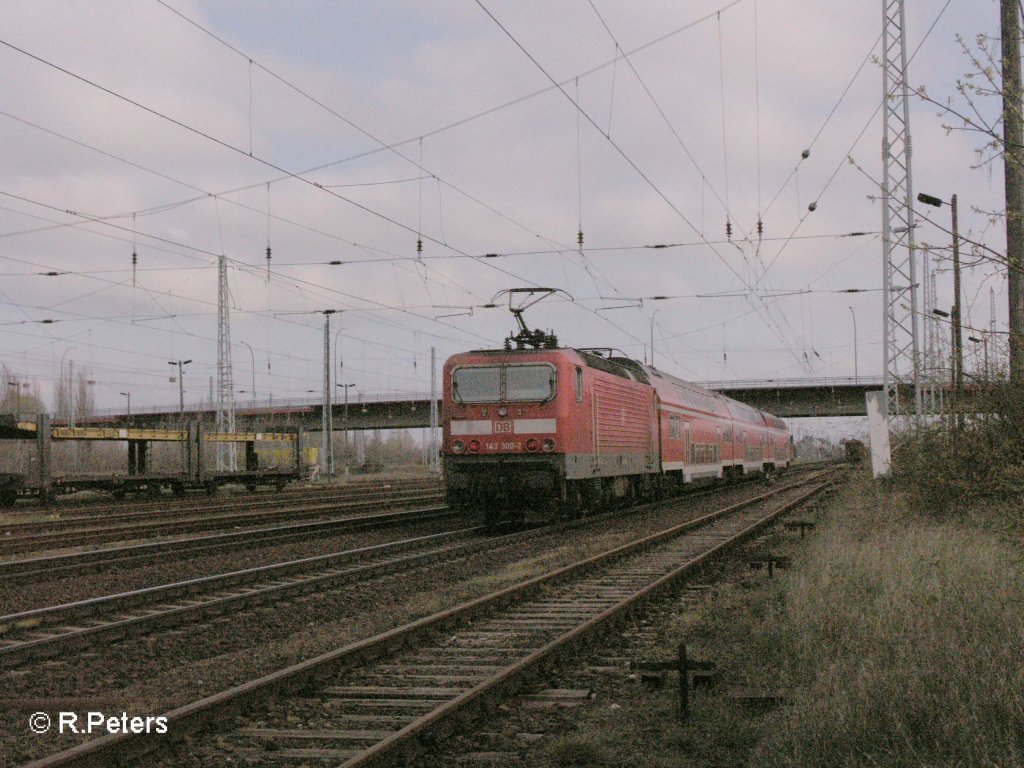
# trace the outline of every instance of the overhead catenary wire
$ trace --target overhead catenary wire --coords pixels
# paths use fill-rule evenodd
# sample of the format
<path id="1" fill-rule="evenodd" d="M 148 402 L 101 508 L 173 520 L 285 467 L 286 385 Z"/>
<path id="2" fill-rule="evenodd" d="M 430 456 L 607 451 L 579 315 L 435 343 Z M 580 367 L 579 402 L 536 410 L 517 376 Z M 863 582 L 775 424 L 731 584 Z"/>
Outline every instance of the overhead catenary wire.
<path id="1" fill-rule="evenodd" d="M 877 116 L 882 107 L 881 101 L 876 107 L 834 169 L 814 199 L 819 202 L 824 196 L 841 169 L 843 165 L 847 163 L 853 151 Z M 914 50 L 908 58 L 908 64 L 912 62 L 917 55 L 948 8 L 952 0 L 946 0 Z M 789 241 L 802 226 L 807 217 L 799 219 L 786 240 L 772 259 L 763 270 L 762 275 L 755 283 L 759 285 L 773 265 L 777 262 Z M 873 51 L 881 37 L 881 34 L 872 46 L 857 72 L 848 84 L 846 89 L 815 136 L 814 141 L 818 138 L 839 105 L 841 101 L 864 65 L 870 58 Z"/>
<path id="2" fill-rule="evenodd" d="M 284 270 L 285 265 L 286 267 L 286 262 L 292 259 L 296 261 L 301 261 L 303 257 L 304 254 L 301 254 L 301 251 L 297 252 L 291 252 L 291 249 L 290 252 L 286 254 L 282 251 L 281 256 L 282 263 L 281 267 L 286 273 L 291 274 L 291 272 L 287 270 Z M 355 259 L 348 263 L 356 263 L 362 260 L 362 255 L 358 253 L 359 258 Z M 517 268 L 512 270 L 513 272 L 517 272 L 521 274 L 524 272 L 524 268 Z M 469 258 L 467 257 L 463 257 L 456 254 L 451 254 L 452 259 L 453 258 Z M 578 111 L 575 114 L 577 122 L 578 123 L 579 123 L 581 119 Z M 436 256 L 446 256 L 449 254 L 439 254 L 433 253 L 432 252 L 431 257 Z M 592 252 L 588 249 L 584 249 L 585 254 L 590 255 Z M 619 131 L 620 135 L 622 133 L 621 128 L 621 126 L 625 124 L 623 123 L 617 123 L 620 127 Z M 225 219 L 225 225 L 230 227 L 229 223 L 229 219 Z M 415 301 L 415 297 L 410 297 L 405 297 L 410 299 L 410 303 L 414 301 Z M 331 257 L 325 255 L 325 260 L 321 263 L 326 263 L 326 259 Z M 625 60 L 621 62 L 619 63 L 621 64 L 625 64 L 629 61 Z M 438 182 L 439 191 L 440 190 L 441 184 L 441 182 Z M 282 207 L 278 204 L 279 205 L 275 205 L 275 208 L 279 208 Z M 199 242 L 201 244 L 202 244 L 202 240 L 198 240 L 195 242 Z M 342 254 L 343 259 L 345 255 L 343 251 Z M 277 198 L 275 196 L 275 203 L 277 202 Z M 318 255 L 314 253 L 313 253 L 309 255 Z M 458 238 L 456 237 L 455 241 L 457 242 Z M 63 266 L 65 262 L 61 262 Z M 254 260 L 250 258 L 249 261 L 250 261 Z M 607 293 L 607 290 L 604 290 L 605 293 Z M 428 223 L 428 230 L 430 226 Z M 408 174 L 411 176 L 414 174 Z M 591 223 L 591 226 L 593 226 L 593 223 Z M 422 227 L 418 226 L 418 229 Z M 314 251 L 316 250 L 314 249 L 310 249 Z M 355 291 L 358 293 L 361 291 Z M 283 303 L 281 306 L 285 306 Z M 278 212 L 283 212 L 281 211 L 275 211 Z M 398 175 L 402 175 L 400 174 L 395 174 Z M 282 192 L 284 191 L 282 188 Z M 269 220 L 268 218 L 268 222 L 269 224 Z M 556 249 L 552 249 L 553 251 Z M 298 274 L 302 274 L 301 272 Z M 92 225 L 89 226 L 92 227 Z M 269 181 L 268 184 L 269 186 Z M 433 250 L 435 249 L 430 249 Z M 471 249 L 466 249 L 469 250 Z"/>
<path id="3" fill-rule="evenodd" d="M 407 142 L 388 144 L 379 138 L 296 85 L 257 62 L 257 66 L 282 83 L 308 99 L 315 104 L 380 145 L 381 150 L 392 152 L 403 160 L 417 166 L 421 172 L 429 172 L 422 165 L 422 158 L 418 165 L 405 155 L 398 151 L 398 147 Z M 488 204 L 447 181 L 442 180 L 435 174 L 429 174 L 459 193 L 534 236 L 539 237 L 543 236 Z M 255 61 L 250 57 L 195 21 L 172 7 L 162 0 L 157 0 L 160 4 L 248 61 Z M 417 243 L 417 253 L 422 251 L 422 243 L 418 234 Z M 421 135 L 417 140 L 422 150 L 422 141 L 425 135 Z M 543 238 L 549 242 L 554 243 L 550 238 Z M 326 166 L 322 166 L 311 170 L 318 170 Z M 359 156 L 366 156 L 366 152 Z M 303 171 L 304 174 L 312 171 Z"/>
<path id="4" fill-rule="evenodd" d="M 684 25 L 641 46 L 635 49 L 634 52 L 648 48 L 681 32 L 711 18 L 709 14 L 708 16 L 702 17 L 691 23 Z M 213 38 L 226 45 L 244 58 L 245 54 L 231 46 L 224 41 L 195 22 L 169 6 L 165 3 L 162 3 L 164 6 L 173 11 L 187 21 L 213 37 Z M 273 76 L 304 95 L 312 99 L 308 94 L 274 73 L 268 70 L 257 63 L 257 65 L 264 69 Z M 585 74 L 598 70 L 603 67 L 599 66 L 587 71 Z M 461 194 L 465 195 L 468 194 L 461 190 L 456 187 L 452 187 Z M 319 104 L 329 110 L 326 106 L 314 99 L 313 100 L 314 102 Z M 246 58 L 247 63 L 252 63 L 253 61 L 251 57 Z M 730 3 L 723 7 L 728 8 L 737 3 Z M 499 211 L 494 211 L 497 215 L 502 215 Z M 368 153 L 363 153 L 357 156 L 364 156 Z M 493 208 L 484 205 L 493 211 Z M 345 119 L 340 115 L 336 115 L 343 119 Z M 475 199 L 471 195 L 469 199 Z M 319 167 L 325 167 L 324 165 Z M 439 179 L 439 185 L 441 182 Z M 475 201 L 479 202 L 481 201 L 477 200 Z"/>
<path id="5" fill-rule="evenodd" d="M 562 85 L 558 83 L 537 60 L 480 0 L 476 0 L 477 4 L 498 27 L 547 79 L 555 85 L 563 97 L 569 101 L 598 132 L 602 134 L 621 157 L 668 206 L 671 210 L 696 233 L 697 229 L 687 216 L 682 212 L 624 150 L 615 140 L 603 133 L 592 116 L 577 103 Z M 786 343 L 782 330 L 772 319 L 767 307 L 763 307 L 764 312 L 769 313 L 767 317 L 758 310 L 758 316 L 766 326 L 781 342 Z M 743 284 L 748 284 L 744 277 L 712 246 L 712 251 L 716 256 Z"/>

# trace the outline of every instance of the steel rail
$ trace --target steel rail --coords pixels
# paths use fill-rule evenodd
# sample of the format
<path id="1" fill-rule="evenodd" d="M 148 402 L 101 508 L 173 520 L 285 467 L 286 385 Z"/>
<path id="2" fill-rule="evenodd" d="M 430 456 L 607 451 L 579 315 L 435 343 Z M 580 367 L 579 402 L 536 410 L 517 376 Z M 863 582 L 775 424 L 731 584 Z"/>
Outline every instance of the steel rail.
<path id="1" fill-rule="evenodd" d="M 397 542 L 381 544 L 212 575 L 0 616 L 0 661 L 9 664 L 28 658 L 47 656 L 91 644 L 101 637 L 126 631 L 148 631 L 158 627 L 175 626 L 193 615 L 200 618 L 229 609 L 236 609 L 346 582 L 354 578 L 367 578 L 456 556 L 468 555 L 485 548 L 496 550 L 511 543 L 568 529 L 588 526 L 615 514 L 611 513 L 487 540 L 484 544 L 471 543 L 454 549 L 444 548 L 401 559 L 386 559 L 383 565 L 337 570 L 340 564 L 368 555 L 388 555 L 424 544 L 443 542 L 452 537 L 480 531 L 482 526 L 417 537 Z M 334 568 L 333 572 L 292 579 L 286 584 L 278 583 L 281 579 L 313 567 Z M 184 598 L 193 598 L 188 605 L 175 605 Z M 248 584 L 243 594 L 231 591 Z M 116 614 L 112 620 L 102 620 L 102 615 Z M 159 602 L 154 607 L 139 611 L 143 606 Z M 75 626 L 85 620 L 89 620 L 90 626 Z M 194 597 L 204 592 L 209 593 L 202 600 Z"/>
<path id="2" fill-rule="evenodd" d="M 285 539 L 323 530 L 331 530 L 349 518 L 319 522 L 290 524 L 268 529 L 218 534 L 173 541 L 127 545 L 77 553 L 50 555 L 13 561 L 0 561 L 0 583 L 18 583 L 27 579 L 39 579 L 84 572 L 143 558 L 149 560 L 162 553 L 172 555 L 177 551 L 210 549 L 216 550 L 230 543 L 236 547 L 262 544 L 277 538 Z M 686 500 L 721 491 L 730 486 L 709 486 L 686 491 L 684 495 L 672 497 L 670 501 Z M 817 470 L 827 462 L 818 462 L 811 465 L 799 465 L 789 470 L 788 475 Z M 453 511 L 442 512 L 443 507 L 413 511 L 425 513 L 458 514 Z M 733 486 L 757 481 L 759 477 L 754 476 L 735 482 Z M 401 516 L 409 513 L 395 513 L 397 522 L 402 522 Z M 264 531 L 269 531 L 266 537 L 256 536 Z"/>
<path id="3" fill-rule="evenodd" d="M 311 522 L 289 523 L 268 528 L 258 528 L 165 541 L 126 545 L 76 553 L 52 555 L 10 561 L 0 562 L 0 583 L 17 583 L 23 581 L 67 576 L 91 570 L 143 560 L 148 563 L 167 558 L 177 558 L 186 553 L 191 555 L 230 548 L 234 550 L 297 538 L 307 538 L 314 533 L 327 533 L 334 534 L 393 525 L 410 524 L 463 514 L 443 506 L 328 519 Z"/>
<path id="4" fill-rule="evenodd" d="M 477 526 L 316 556 L 207 576 L 0 616 L 0 663 L 8 667 L 32 658 L 47 657 L 93 644 L 100 638 L 179 625 L 186 620 L 201 620 L 210 615 L 292 597 L 298 594 L 334 587 L 357 580 L 367 579 L 507 544 L 522 538 L 522 534 L 511 534 L 509 541 L 491 539 L 453 546 L 451 542 L 467 535 L 482 533 L 483 527 Z M 398 557 L 399 553 L 425 546 L 430 547 L 426 552 Z M 325 569 L 311 575 L 295 576 L 312 568 Z M 373 562 L 344 567 L 365 558 Z M 86 626 L 74 625 L 85 621 L 96 622 Z"/>
<path id="5" fill-rule="evenodd" d="M 257 519 L 271 514 L 275 515 L 329 509 L 335 506 L 392 498 L 417 497 L 441 498 L 443 492 L 439 487 L 418 489 L 369 489 L 360 493 L 321 499 L 298 498 L 287 502 L 277 501 L 262 501 L 258 505 L 245 502 L 228 505 L 216 503 L 209 506 L 197 505 L 187 508 L 158 512 L 129 512 L 106 516 L 61 518 L 18 522 L 1 526 L 9 538 L 38 534 L 145 530 L 150 527 L 158 528 L 165 525 L 186 524 L 192 521 L 223 521 L 244 520 L 250 517 Z"/>
<path id="6" fill-rule="evenodd" d="M 366 500 L 349 500 L 293 507 L 274 512 L 267 511 L 163 521 L 121 527 L 85 528 L 52 533 L 25 534 L 0 538 L 0 554 L 14 554 L 31 550 L 64 549 L 88 544 L 135 540 L 163 535 L 183 534 L 237 527 L 246 524 L 254 526 L 279 521 L 283 518 L 302 519 L 321 517 L 330 513 L 346 511 L 359 511 L 374 505 L 441 502 L 443 494 L 434 492 L 396 495 L 378 495 Z"/>
<path id="7" fill-rule="evenodd" d="M 98 766 L 130 762 L 192 732 L 231 717 L 242 710 L 288 693 L 320 686 L 333 675 L 388 656 L 450 628 L 477 621 L 505 606 L 519 604 L 554 587 L 677 537 L 702 529 L 780 494 L 816 482 L 824 472 L 771 491 L 512 586 L 308 660 L 167 712 L 168 736 L 128 734 L 107 735 L 29 763 L 24 768 L 55 768 L 59 766 Z M 827 479 L 783 506 L 767 514 L 754 517 L 751 522 L 647 586 L 584 622 L 579 623 L 558 639 L 530 653 L 519 662 L 435 708 L 369 748 L 358 751 L 345 765 L 353 767 L 378 764 L 399 754 L 426 733 L 475 702 L 483 702 L 518 685 L 522 672 L 539 664 L 554 651 L 591 634 L 598 626 L 623 612 L 730 545 L 748 536 L 830 485 Z"/>
<path id="8" fill-rule="evenodd" d="M 321 487 L 294 487 L 281 491 L 253 492 L 225 497 L 193 496 L 189 498 L 166 497 L 157 500 L 139 499 L 112 504 L 102 503 L 71 505 L 60 504 L 46 508 L 39 507 L 6 509 L 0 512 L 0 526 L 14 530 L 22 526 L 58 521 L 76 521 L 83 522 L 128 520 L 139 517 L 152 517 L 153 512 L 169 515 L 250 508 L 254 509 L 311 500 L 319 502 L 348 498 L 373 491 L 418 491 L 441 490 L 442 486 L 437 479 L 417 479 L 413 480 L 367 481 L 351 482 L 341 486 Z M 19 520 L 19 517 L 37 516 L 42 513 L 56 516 L 47 521 Z"/>

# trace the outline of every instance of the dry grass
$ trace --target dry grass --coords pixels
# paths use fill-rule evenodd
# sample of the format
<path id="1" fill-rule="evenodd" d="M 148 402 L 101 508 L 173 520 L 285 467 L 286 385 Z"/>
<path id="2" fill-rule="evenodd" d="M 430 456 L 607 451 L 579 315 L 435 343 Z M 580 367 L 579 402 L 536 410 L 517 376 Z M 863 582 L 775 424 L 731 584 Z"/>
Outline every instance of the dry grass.
<path id="1" fill-rule="evenodd" d="M 912 530 L 901 536 L 883 532 L 853 546 L 836 541 L 821 553 L 833 561 L 822 563 L 792 584 L 775 638 L 790 649 L 779 677 L 800 692 L 792 708 L 781 715 L 758 750 L 754 764 L 769 766 L 907 765 L 1024 766 L 1024 672 L 1020 645 L 1024 630 L 1020 607 L 1024 602 L 1024 585 L 1008 551 L 978 537 L 953 536 L 945 532 Z"/>
<path id="2" fill-rule="evenodd" d="M 883 503 L 873 488 L 856 487 L 845 513 L 818 537 L 799 567 L 783 580 L 751 625 L 751 657 L 765 659 L 777 682 L 796 691 L 793 705 L 773 715 L 750 762 L 756 766 L 1024 766 L 1024 557 L 1020 548 L 990 531 L 969 528 L 961 523 L 938 523 L 902 512 L 897 505 Z"/>
<path id="3" fill-rule="evenodd" d="M 673 692 L 624 691 L 619 711 L 603 709 L 545 752 L 544 766 L 575 765 L 572 755 L 589 755 L 594 765 L 782 768 L 904 767 L 1017 768 L 1024 766 L 1024 555 L 1019 508 L 991 505 L 954 519 L 910 513 L 896 491 L 880 489 L 859 478 L 837 501 L 830 518 L 803 545 L 772 547 L 794 556 L 794 567 L 772 582 L 747 573 L 720 585 L 704 612 L 680 614 L 662 655 L 684 637 L 695 656 L 714 659 L 726 675 L 720 691 L 695 694 L 691 719 L 684 727 L 675 723 Z M 742 712 L 723 694 L 734 685 L 788 689 L 789 704 L 763 716 Z"/>

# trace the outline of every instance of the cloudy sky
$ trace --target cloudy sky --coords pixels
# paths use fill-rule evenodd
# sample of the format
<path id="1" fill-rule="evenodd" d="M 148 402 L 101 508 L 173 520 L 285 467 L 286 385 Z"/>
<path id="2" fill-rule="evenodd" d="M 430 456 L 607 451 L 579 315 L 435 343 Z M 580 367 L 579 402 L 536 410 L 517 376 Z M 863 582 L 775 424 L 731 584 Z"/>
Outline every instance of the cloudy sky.
<path id="1" fill-rule="evenodd" d="M 503 288 L 548 286 L 563 292 L 526 312 L 530 326 L 555 330 L 566 345 L 615 347 L 639 359 L 650 358 L 667 371 L 694 380 L 853 376 L 855 314 L 859 374 L 881 374 L 880 67 L 881 3 L 786 0 L 435 0 L 431 2 L 3 1 L 0 20 L 0 362 L 51 389 L 63 361 L 90 369 L 99 407 L 116 407 L 131 390 L 133 407 L 176 402 L 167 361 L 190 357 L 186 400 L 205 398 L 217 361 L 217 256 L 228 257 L 234 386 L 239 400 L 304 398 L 321 390 L 324 309 L 331 309 L 335 375 L 366 393 L 429 388 L 429 356 L 498 345 L 515 324 L 506 308 L 485 308 Z M 912 108 L 914 188 L 945 198 L 959 192 L 962 231 L 1001 250 L 1004 230 L 982 212 L 1002 209 L 1000 165 L 976 168 L 979 137 L 946 129 L 936 107 L 917 101 Z M 910 82 L 943 101 L 970 65 L 955 39 L 999 32 L 996 0 L 907 0 Z M 974 326 L 988 327 L 990 287 L 994 289 L 999 327 L 1005 328 L 1005 280 L 979 268 L 965 276 L 965 315 Z M 916 240 L 941 246 L 949 237 L 924 219 Z M 951 302 L 951 277 L 940 262 L 938 304 Z M 949 208 L 921 210 L 945 227 Z"/>

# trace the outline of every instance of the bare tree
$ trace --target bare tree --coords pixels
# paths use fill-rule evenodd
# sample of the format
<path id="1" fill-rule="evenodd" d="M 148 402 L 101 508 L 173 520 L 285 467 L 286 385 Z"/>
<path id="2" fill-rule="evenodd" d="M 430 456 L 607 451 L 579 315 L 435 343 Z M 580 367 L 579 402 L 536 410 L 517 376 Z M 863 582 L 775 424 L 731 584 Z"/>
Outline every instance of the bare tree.
<path id="1" fill-rule="evenodd" d="M 14 414 L 20 413 L 27 414 L 35 414 L 45 412 L 38 382 L 30 382 L 26 377 L 13 371 L 5 364 L 0 364 L 0 375 L 2 379 L 3 392 L 0 398 L 0 412 Z"/>
<path id="2" fill-rule="evenodd" d="M 990 167 L 994 159 L 1002 159 L 1004 171 L 1005 207 L 1003 211 L 983 212 L 994 218 L 1005 217 L 1007 236 L 1006 252 L 1001 254 L 983 244 L 967 240 L 978 262 L 989 262 L 1007 268 L 1008 296 L 1010 380 L 1019 385 L 1024 384 L 1024 126 L 1022 107 L 1020 44 L 1020 27 L 1017 1 L 1001 0 L 1001 36 L 999 40 L 983 34 L 976 37 L 972 46 L 958 35 L 957 41 L 972 67 L 955 85 L 956 99 L 936 100 L 922 87 L 916 90 L 921 99 L 940 108 L 940 115 L 953 121 L 944 125 L 948 131 L 964 131 L 975 135 L 980 141 L 975 168 Z"/>

